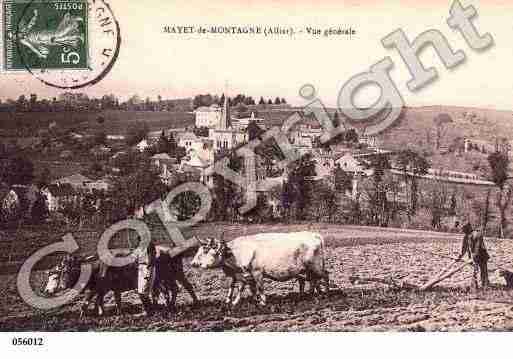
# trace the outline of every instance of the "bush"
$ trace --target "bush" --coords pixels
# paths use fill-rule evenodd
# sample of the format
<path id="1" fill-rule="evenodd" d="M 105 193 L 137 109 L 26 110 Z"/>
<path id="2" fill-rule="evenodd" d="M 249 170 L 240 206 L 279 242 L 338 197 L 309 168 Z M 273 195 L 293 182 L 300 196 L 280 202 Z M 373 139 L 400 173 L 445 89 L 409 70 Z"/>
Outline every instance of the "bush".
<path id="1" fill-rule="evenodd" d="M 132 126 L 128 128 L 127 132 L 126 141 L 129 146 L 132 146 L 137 144 L 141 141 L 146 138 L 149 131 L 149 127 L 147 123 L 146 122 L 136 121 Z"/>

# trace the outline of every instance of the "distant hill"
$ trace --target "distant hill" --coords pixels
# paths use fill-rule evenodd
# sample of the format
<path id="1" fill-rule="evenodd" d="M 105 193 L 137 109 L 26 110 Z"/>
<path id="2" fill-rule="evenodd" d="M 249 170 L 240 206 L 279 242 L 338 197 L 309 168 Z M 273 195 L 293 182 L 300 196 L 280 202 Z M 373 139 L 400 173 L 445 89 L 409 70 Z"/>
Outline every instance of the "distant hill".
<path id="1" fill-rule="evenodd" d="M 419 136 L 426 138 L 426 130 L 432 130 L 435 126 L 434 120 L 437 115 L 444 113 L 448 114 L 452 119 L 454 123 L 448 125 L 447 131 L 448 141 L 457 136 L 480 139 L 494 142 L 496 138 L 509 138 L 513 139 L 513 111 L 507 111 L 464 107 L 444 106 L 430 106 L 428 107 L 405 108 L 402 118 L 397 126 L 390 131 L 378 136 L 384 139 L 391 136 L 395 138 L 395 142 L 399 142 L 403 140 L 407 143 L 419 139 Z"/>

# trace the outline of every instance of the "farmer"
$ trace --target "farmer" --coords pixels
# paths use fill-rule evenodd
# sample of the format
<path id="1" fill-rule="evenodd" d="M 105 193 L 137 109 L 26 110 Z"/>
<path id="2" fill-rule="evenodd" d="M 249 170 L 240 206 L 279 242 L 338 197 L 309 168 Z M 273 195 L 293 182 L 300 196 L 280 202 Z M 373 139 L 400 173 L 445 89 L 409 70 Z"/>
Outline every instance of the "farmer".
<path id="1" fill-rule="evenodd" d="M 462 228 L 464 235 L 462 243 L 462 247 L 460 257 L 459 255 L 458 260 L 462 259 L 467 252 L 470 260 L 471 258 L 471 254 L 469 242 L 471 234 L 473 233 L 473 229 L 469 219 L 468 216 L 465 221 L 465 225 Z"/>
<path id="2" fill-rule="evenodd" d="M 135 252 L 138 268 L 138 278 L 137 291 L 143 305 L 143 309 L 146 315 L 151 314 L 152 308 L 150 297 L 154 284 L 155 276 L 155 272 L 156 250 L 154 242 L 150 239 L 147 247 L 137 248 Z"/>
<path id="3" fill-rule="evenodd" d="M 477 272 L 480 271 L 481 283 L 483 289 L 489 286 L 489 282 L 488 273 L 487 263 L 490 258 L 485 246 L 484 241 L 484 235 L 483 230 L 479 229 L 473 231 L 469 237 L 469 245 L 471 253 L 473 264 L 473 286 L 476 290 L 478 288 L 477 277 Z"/>

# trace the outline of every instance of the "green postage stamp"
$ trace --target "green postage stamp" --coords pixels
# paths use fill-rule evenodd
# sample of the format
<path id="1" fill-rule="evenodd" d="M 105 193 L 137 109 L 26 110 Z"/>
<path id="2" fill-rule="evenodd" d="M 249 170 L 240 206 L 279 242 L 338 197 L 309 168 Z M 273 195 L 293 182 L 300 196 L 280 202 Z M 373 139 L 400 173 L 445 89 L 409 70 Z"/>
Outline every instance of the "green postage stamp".
<path id="1" fill-rule="evenodd" d="M 2 41 L 3 71 L 38 70 L 75 70 L 88 69 L 89 65 L 88 32 L 88 3 L 84 0 L 71 0 L 67 1 L 49 0 L 5 0 L 2 4 Z"/>

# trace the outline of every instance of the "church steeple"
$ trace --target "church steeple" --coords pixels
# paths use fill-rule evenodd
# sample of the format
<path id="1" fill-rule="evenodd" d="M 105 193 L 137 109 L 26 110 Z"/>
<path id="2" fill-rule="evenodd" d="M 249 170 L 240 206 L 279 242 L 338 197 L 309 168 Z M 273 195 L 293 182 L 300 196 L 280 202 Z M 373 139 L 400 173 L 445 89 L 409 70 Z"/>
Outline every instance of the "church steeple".
<path id="1" fill-rule="evenodd" d="M 231 126 L 231 121 L 229 107 L 229 103 L 228 96 L 225 96 L 225 98 L 223 106 L 221 115 L 220 128 L 224 130 L 230 128 Z"/>

